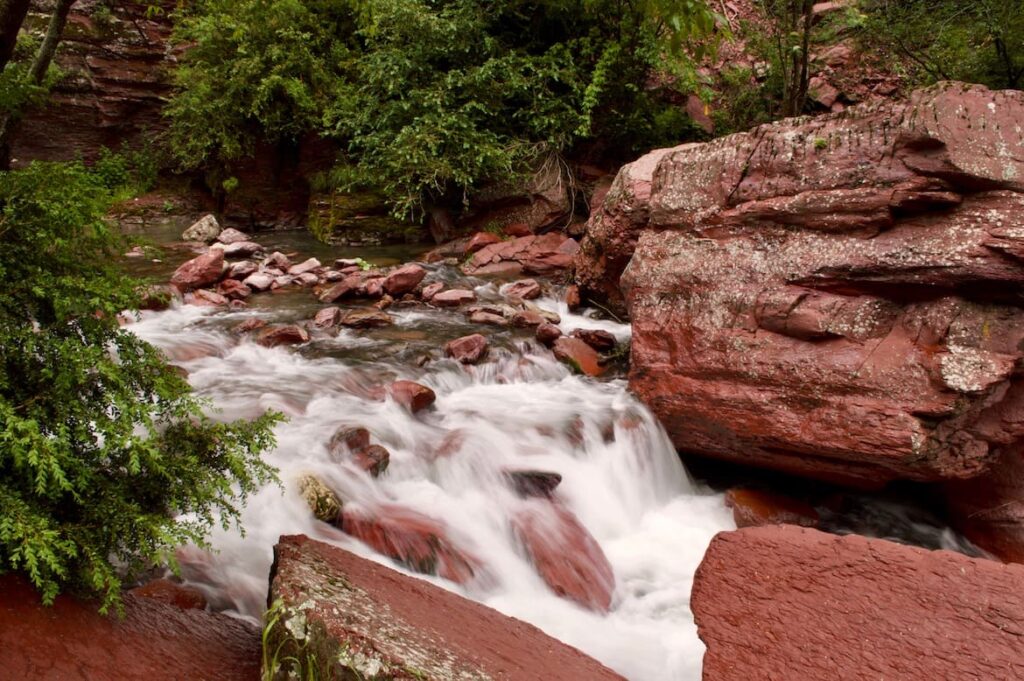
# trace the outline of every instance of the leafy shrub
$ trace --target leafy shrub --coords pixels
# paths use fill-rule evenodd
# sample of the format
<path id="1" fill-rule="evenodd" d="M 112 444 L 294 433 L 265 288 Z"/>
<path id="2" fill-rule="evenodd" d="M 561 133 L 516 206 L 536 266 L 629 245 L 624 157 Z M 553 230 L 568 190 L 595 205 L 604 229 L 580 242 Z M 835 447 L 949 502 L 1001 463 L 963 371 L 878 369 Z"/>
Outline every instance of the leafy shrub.
<path id="1" fill-rule="evenodd" d="M 201 543 L 211 526 L 237 520 L 236 494 L 243 496 L 274 474 L 257 456 L 273 443 L 270 428 L 276 417 L 270 414 L 251 422 L 217 423 L 204 416 L 187 386 L 156 349 L 118 326 L 118 314 L 138 306 L 138 282 L 117 271 L 112 257 L 123 245 L 102 220 L 114 183 L 123 177 L 121 163 L 108 156 L 97 173 L 79 164 L 33 164 L 23 170 L 0 173 L 0 319 L 0 571 L 24 572 L 48 602 L 67 587 L 102 596 L 103 610 L 118 603 L 122 576 L 155 563 L 173 563 L 172 549 L 187 542 Z"/>

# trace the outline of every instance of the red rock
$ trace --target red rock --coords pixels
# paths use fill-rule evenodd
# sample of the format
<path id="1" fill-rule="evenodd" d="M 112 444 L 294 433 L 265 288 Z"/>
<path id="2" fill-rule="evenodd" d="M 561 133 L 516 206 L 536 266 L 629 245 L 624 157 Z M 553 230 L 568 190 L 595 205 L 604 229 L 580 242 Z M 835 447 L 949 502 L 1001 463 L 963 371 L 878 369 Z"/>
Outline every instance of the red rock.
<path id="1" fill-rule="evenodd" d="M 374 298 L 382 298 L 385 294 L 385 289 L 386 279 L 382 277 L 369 277 L 364 282 L 356 294 Z"/>
<path id="2" fill-rule="evenodd" d="M 614 573 L 599 545 L 573 514 L 565 508 L 547 501 L 537 500 L 526 504 L 512 519 L 513 529 L 540 575 L 556 594 L 573 601 L 586 608 L 600 612 L 607 612 L 610 608 L 615 585 Z"/>
<path id="3" fill-rule="evenodd" d="M 486 232 L 478 232 L 469 239 L 463 252 L 465 255 L 472 254 L 491 244 L 499 243 L 503 240 L 495 234 Z"/>
<path id="4" fill-rule="evenodd" d="M 311 647 L 322 652 L 322 659 L 363 661 L 355 668 L 343 669 L 343 661 L 332 670 L 336 678 L 369 677 L 368 669 L 389 670 L 415 669 L 417 678 L 427 681 L 449 681 L 454 678 L 565 681 L 609 681 L 620 677 L 578 651 L 551 638 L 534 627 L 418 579 L 411 578 L 340 549 L 300 536 L 285 536 L 275 548 L 270 599 L 283 601 L 285 621 L 300 613 L 313 638 Z M 406 673 L 386 672 L 387 677 L 402 678 Z M 276 642 L 276 631 L 271 634 L 271 646 Z M 400 637 L 387 633 L 401 631 Z"/>
<path id="5" fill-rule="evenodd" d="M 396 269 L 389 273 L 383 282 L 383 288 L 385 292 L 395 297 L 399 297 L 414 290 L 420 283 L 426 275 L 426 270 L 418 265 L 410 263 Z"/>
<path id="6" fill-rule="evenodd" d="M 999 447 L 998 457 L 994 465 L 982 475 L 972 479 L 948 481 L 944 486 L 952 525 L 975 544 L 1003 561 L 1024 563 L 1024 453 L 1017 442 L 1007 446 Z"/>
<path id="7" fill-rule="evenodd" d="M 463 364 L 476 364 L 487 355 L 488 347 L 488 341 L 483 335 L 477 334 L 472 334 L 448 342 L 445 346 L 445 354 Z"/>
<path id="8" fill-rule="evenodd" d="M 548 322 L 545 322 L 537 326 L 536 336 L 538 341 L 548 348 L 552 347 L 557 340 L 563 335 L 561 329 L 557 326 Z"/>
<path id="9" fill-rule="evenodd" d="M 335 459 L 339 459 L 346 448 L 351 453 L 370 446 L 370 434 L 368 430 L 362 427 L 344 426 L 340 426 L 332 436 L 328 446 L 328 451 Z"/>
<path id="10" fill-rule="evenodd" d="M 354 274 L 346 277 L 341 281 L 328 288 L 320 294 L 319 299 L 321 303 L 332 303 L 338 300 L 355 295 L 362 284 L 362 276 L 358 274 Z"/>
<path id="11" fill-rule="evenodd" d="M 600 357 L 593 348 L 577 338 L 563 336 L 555 340 L 553 347 L 553 351 L 557 359 L 570 365 L 575 371 L 591 376 L 599 376 L 605 372 L 600 363 Z"/>
<path id="12" fill-rule="evenodd" d="M 343 508 L 341 526 L 343 531 L 365 543 L 378 552 L 391 558 L 412 570 L 426 574 L 434 574 L 460 584 L 471 581 L 480 568 L 476 560 L 453 543 L 447 536 L 447 529 L 441 522 L 409 509 L 393 504 L 382 504 L 370 510 Z"/>
<path id="13" fill-rule="evenodd" d="M 832 107 L 837 101 L 840 96 L 841 92 L 827 80 L 820 76 L 811 77 L 808 87 L 808 95 L 810 99 L 820 104 L 826 108 Z"/>
<path id="14" fill-rule="evenodd" d="M 693 122 L 706 132 L 710 134 L 714 132 L 714 124 L 713 120 L 710 116 L 710 107 L 695 94 L 687 95 L 685 108 L 688 115 Z"/>
<path id="15" fill-rule="evenodd" d="M 388 391 L 394 400 L 414 413 L 418 412 L 432 405 L 436 399 L 436 394 L 430 388 L 409 380 L 401 380 L 393 382 Z"/>
<path id="16" fill-rule="evenodd" d="M 576 284 L 573 284 L 567 287 L 565 295 L 565 301 L 569 310 L 572 311 L 577 311 L 582 305 L 580 290 Z"/>
<path id="17" fill-rule="evenodd" d="M 541 236 L 530 235 L 489 245 L 474 254 L 461 269 L 467 274 L 476 275 L 502 273 L 515 273 L 523 271 L 535 274 L 550 274 L 570 266 L 578 246 L 576 241 L 555 231 Z"/>
<path id="18" fill-rule="evenodd" d="M 542 292 L 540 286 L 536 280 L 532 279 L 525 279 L 509 284 L 503 291 L 506 296 L 523 300 L 531 300 L 540 297 Z"/>
<path id="19" fill-rule="evenodd" d="M 197 289 L 185 295 L 185 299 L 187 303 L 200 306 L 226 306 L 229 302 L 228 298 L 213 291 L 205 289 Z"/>
<path id="20" fill-rule="evenodd" d="M 314 317 L 313 322 L 314 327 L 324 329 L 332 328 L 340 324 L 343 317 L 341 309 L 335 306 L 331 306 L 318 311 Z"/>
<path id="21" fill-rule="evenodd" d="M 732 508 L 734 520 L 738 528 L 763 525 L 788 524 L 810 527 L 816 527 L 820 520 L 819 514 L 812 506 L 794 499 L 773 493 L 748 489 L 730 489 L 725 495 L 725 506 Z"/>
<path id="22" fill-rule="evenodd" d="M 258 292 L 266 291 L 272 287 L 274 283 L 274 277 L 264 272 L 257 272 L 250 275 L 243 280 L 244 284 L 253 291 Z"/>
<path id="23" fill-rule="evenodd" d="M 140 598 L 130 594 L 124 595 L 124 618 L 97 614 L 97 604 L 78 601 L 66 595 L 59 596 L 52 606 L 43 606 L 33 588 L 22 578 L 9 574 L 0 578 L 0 676 L 10 680 L 55 681 L 94 679 L 106 681 L 178 681 L 182 679 L 216 679 L 220 681 L 257 681 L 260 677 L 261 646 L 259 629 L 237 618 L 196 609 L 185 610 L 152 598 Z"/>
<path id="24" fill-rule="evenodd" d="M 535 310 L 519 310 L 514 313 L 511 319 L 511 325 L 522 328 L 531 327 L 538 327 L 548 322 L 545 317 Z"/>
<path id="25" fill-rule="evenodd" d="M 430 302 L 434 296 L 444 289 L 444 284 L 441 282 L 433 282 L 423 287 L 421 294 L 421 299 L 426 302 Z"/>
<path id="26" fill-rule="evenodd" d="M 223 246 L 222 249 L 226 258 L 249 258 L 263 251 L 263 247 L 257 243 L 249 241 L 238 241 Z"/>
<path id="27" fill-rule="evenodd" d="M 522 223 L 513 223 L 504 227 L 503 230 L 504 234 L 511 237 L 520 237 L 531 236 L 533 232 L 528 224 Z"/>
<path id="28" fill-rule="evenodd" d="M 340 325 L 353 328 L 376 328 L 386 326 L 393 324 L 393 320 L 391 316 L 385 312 L 375 309 L 357 309 L 348 311 L 340 321 Z"/>
<path id="29" fill-rule="evenodd" d="M 251 241 L 249 235 L 235 228 L 227 228 L 220 232 L 216 240 L 223 244 L 231 244 L 240 242 Z"/>
<path id="30" fill-rule="evenodd" d="M 231 334 L 240 335 L 268 326 L 266 320 L 258 318 L 249 318 L 237 324 L 231 328 Z"/>
<path id="31" fill-rule="evenodd" d="M 290 259 L 284 254 L 278 251 L 276 251 L 269 255 L 263 262 L 263 266 L 266 268 L 273 268 L 285 272 L 288 270 L 291 265 Z"/>
<path id="32" fill-rule="evenodd" d="M 319 260 L 314 257 L 312 257 L 302 262 L 287 269 L 288 274 L 295 276 L 312 273 L 322 269 L 322 266 Z"/>
<path id="33" fill-rule="evenodd" d="M 182 294 L 175 286 L 169 285 L 151 285 L 140 289 L 140 293 L 139 310 L 163 311 L 169 308 L 173 302 L 183 300 Z"/>
<path id="34" fill-rule="evenodd" d="M 609 193 L 593 240 L 625 257 L 630 234 L 640 239 L 622 280 L 633 325 L 630 388 L 658 415 L 676 446 L 696 453 L 812 477 L 876 487 L 896 478 L 927 481 L 969 478 L 983 473 L 998 457 L 998 448 L 1024 439 L 1024 380 L 1013 369 L 1024 357 L 1024 309 L 1001 298 L 998 292 L 1024 284 L 1024 239 L 1024 156 L 1005 155 L 1001 149 L 1024 149 L 1024 132 L 1013 121 L 1024 120 L 1024 94 L 949 83 L 915 92 L 908 101 L 856 106 L 839 115 L 790 119 L 700 145 L 687 145 L 663 152 L 652 175 L 649 202 L 627 201 L 623 189 Z M 577 265 L 577 272 L 596 272 L 597 256 Z"/>
<path id="35" fill-rule="evenodd" d="M 204 610 L 208 604 L 202 592 L 198 589 L 174 582 L 168 579 L 155 579 L 128 591 L 132 596 L 142 598 L 150 598 L 185 610 L 192 609 Z"/>
<path id="36" fill-rule="evenodd" d="M 537 497 L 550 498 L 562 480 L 561 474 L 547 471 L 529 470 L 508 470 L 503 473 L 508 479 L 519 496 L 524 497 Z"/>
<path id="37" fill-rule="evenodd" d="M 276 347 L 282 345 L 291 345 L 305 343 L 309 341 L 309 335 L 304 329 L 296 325 L 275 325 L 264 328 L 257 336 L 257 343 L 266 347 Z"/>
<path id="38" fill-rule="evenodd" d="M 484 324 L 496 326 L 507 326 L 509 322 L 503 315 L 483 310 L 476 310 L 471 312 L 469 318 L 470 322 L 478 324 Z"/>
<path id="39" fill-rule="evenodd" d="M 435 294 L 431 300 L 432 304 L 442 307 L 453 307 L 474 302 L 478 299 L 473 291 L 462 289 L 451 289 Z"/>
<path id="40" fill-rule="evenodd" d="M 222 276 L 224 264 L 224 253 L 218 249 L 213 249 L 182 264 L 174 273 L 169 282 L 182 292 L 187 292 L 197 288 L 217 283 Z"/>
<path id="41" fill-rule="evenodd" d="M 598 352 L 607 352 L 613 350 L 617 344 L 615 337 L 610 333 L 606 331 L 595 329 L 577 329 L 572 332 L 572 336 L 581 340 Z"/>
<path id="42" fill-rule="evenodd" d="M 252 290 L 242 282 L 236 279 L 225 279 L 219 283 L 217 289 L 218 293 L 227 298 L 232 299 L 240 300 L 248 297 L 252 294 Z"/>
<path id="43" fill-rule="evenodd" d="M 354 460 L 357 466 L 373 477 L 379 477 L 388 467 L 390 460 L 390 452 L 382 446 L 378 445 L 368 445 L 355 452 L 354 456 Z"/>
<path id="44" fill-rule="evenodd" d="M 854 535 L 836 536 L 810 529 L 781 525 L 720 533 L 712 541 L 696 575 L 690 601 L 700 636 L 707 646 L 703 670 L 705 679 L 967 679 L 1012 679 L 1024 677 L 1021 637 L 1024 633 L 1024 567 L 971 558 L 946 551 L 932 551 Z"/>

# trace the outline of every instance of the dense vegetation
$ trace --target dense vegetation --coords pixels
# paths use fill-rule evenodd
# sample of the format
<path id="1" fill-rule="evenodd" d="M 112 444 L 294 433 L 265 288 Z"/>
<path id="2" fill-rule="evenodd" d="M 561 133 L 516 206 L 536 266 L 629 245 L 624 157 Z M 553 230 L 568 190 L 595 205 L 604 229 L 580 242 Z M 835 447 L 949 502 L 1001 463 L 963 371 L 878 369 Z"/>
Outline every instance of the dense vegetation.
<path id="1" fill-rule="evenodd" d="M 173 562 L 172 550 L 185 543 L 202 543 L 208 528 L 236 517 L 235 492 L 244 494 L 273 475 L 257 455 L 272 444 L 269 427 L 275 417 L 267 416 L 250 423 L 219 424 L 205 417 L 185 382 L 156 349 L 119 327 L 118 314 L 139 307 L 139 283 L 121 273 L 111 257 L 124 245 L 102 219 L 113 191 L 120 190 L 124 166 L 109 158 L 92 171 L 79 164 L 34 164 L 23 170 L 0 173 L 0 277 L 5 293 L 0 299 L 0 571 L 16 570 L 28 575 L 47 601 L 67 587 L 101 595 L 104 608 L 117 603 L 123 575 L 154 565 Z"/>
<path id="2" fill-rule="evenodd" d="M 564 154 L 588 142 L 607 158 L 628 157 L 647 147 L 676 141 L 687 135 L 689 121 L 664 90 L 687 92 L 693 87 L 693 71 L 682 47 L 694 54 L 715 29 L 715 17 L 701 0 L 373 0 L 200 0 L 179 17 L 177 39 L 191 46 L 176 75 L 181 91 L 168 110 L 173 121 L 172 146 L 185 168 L 219 166 L 218 181 L 230 180 L 230 165 L 261 141 L 288 146 L 310 131 L 337 142 L 343 152 L 327 184 L 344 188 L 369 187 L 384 193 L 398 215 L 411 215 L 432 204 L 458 205 L 468 192 L 486 182 L 506 179 L 547 154 Z M 660 88 L 647 85 L 655 75 L 664 83 Z"/>

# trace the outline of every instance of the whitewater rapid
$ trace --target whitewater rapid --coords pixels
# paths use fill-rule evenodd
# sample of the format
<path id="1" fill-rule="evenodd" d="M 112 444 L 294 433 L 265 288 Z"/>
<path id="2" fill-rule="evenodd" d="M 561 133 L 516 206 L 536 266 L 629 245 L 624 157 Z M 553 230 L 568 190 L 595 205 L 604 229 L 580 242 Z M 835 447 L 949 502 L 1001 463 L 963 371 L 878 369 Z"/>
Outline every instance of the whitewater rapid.
<path id="1" fill-rule="evenodd" d="M 288 322 L 311 317 L 307 292 L 264 307 L 231 313 L 193 306 L 177 306 L 163 312 L 147 312 L 128 328 L 165 351 L 183 369 L 196 392 L 217 408 L 210 414 L 220 419 L 250 418 L 271 408 L 289 417 L 276 428 L 277 447 L 264 457 L 280 471 L 281 486 L 269 485 L 250 497 L 241 514 L 245 533 L 217 530 L 212 537 L 213 554 L 185 551 L 185 577 L 205 592 L 215 607 L 258 619 L 265 605 L 272 548 L 280 535 L 303 533 L 409 572 L 313 517 L 297 490 L 297 478 L 313 472 L 351 504 L 393 501 L 446 523 L 453 539 L 486 564 L 489 579 L 462 587 L 435 577 L 427 580 L 531 623 L 636 681 L 699 680 L 703 651 L 688 605 L 693 575 L 714 533 L 736 527 L 720 495 L 699 487 L 689 478 L 667 436 L 650 412 L 628 393 L 624 379 L 598 380 L 576 376 L 542 347 L 508 331 L 481 366 L 464 367 L 436 352 L 447 338 L 471 332 L 450 321 L 458 314 L 414 308 L 393 311 L 397 326 L 378 332 L 340 332 L 336 337 L 320 337 L 300 348 L 266 348 L 228 333 L 231 326 L 253 316 Z M 597 615 L 553 594 L 529 563 L 509 527 L 510 514 L 520 503 L 501 472 L 512 467 L 558 472 L 564 478 L 555 495 L 595 537 L 615 571 L 616 587 L 611 613 Z M 342 425 L 364 427 L 391 453 L 390 468 L 378 479 L 331 460 L 325 447 L 333 432 Z M 366 398 L 375 387 L 400 377 L 431 386 L 438 396 L 434 408 L 414 416 L 394 402 Z M 602 328 L 627 341 L 630 327 L 571 314 L 559 300 L 538 301 L 563 315 L 562 328 Z M 433 348 L 435 358 L 420 369 L 414 360 Z"/>

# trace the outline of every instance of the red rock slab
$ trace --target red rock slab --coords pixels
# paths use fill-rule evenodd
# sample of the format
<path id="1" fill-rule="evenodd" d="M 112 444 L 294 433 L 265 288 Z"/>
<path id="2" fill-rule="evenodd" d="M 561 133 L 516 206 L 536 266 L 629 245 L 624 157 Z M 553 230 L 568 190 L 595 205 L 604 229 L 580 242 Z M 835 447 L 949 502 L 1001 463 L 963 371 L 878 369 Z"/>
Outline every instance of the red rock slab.
<path id="1" fill-rule="evenodd" d="M 610 608 L 615 586 L 614 572 L 599 545 L 574 514 L 560 505 L 542 500 L 525 504 L 512 518 L 512 527 L 541 577 L 558 596 L 574 601 L 585 608 L 606 613 Z"/>
<path id="2" fill-rule="evenodd" d="M 469 240 L 464 251 L 465 255 L 473 254 L 487 246 L 502 242 L 502 238 L 495 234 L 487 232 L 476 232 Z"/>
<path id="3" fill-rule="evenodd" d="M 477 298 L 474 292 L 466 289 L 451 289 L 439 292 L 432 296 L 431 301 L 434 305 L 442 307 L 456 307 L 465 304 L 475 302 Z"/>
<path id="4" fill-rule="evenodd" d="M 21 577 L 5 575 L 0 578 L 0 678 L 16 681 L 139 681 L 258 681 L 261 652 L 260 632 L 256 627 L 229 616 L 193 609 L 187 610 L 150 598 L 140 598 L 127 593 L 124 597 L 124 618 L 98 615 L 96 604 L 76 600 L 66 595 L 59 596 L 52 607 L 43 606 L 33 588 Z"/>
<path id="5" fill-rule="evenodd" d="M 467 583 L 479 573 L 481 567 L 477 560 L 450 540 L 444 524 L 427 516 L 395 504 L 382 504 L 371 509 L 359 509 L 343 508 L 341 515 L 341 529 L 379 552 L 397 561 L 412 570 L 426 574 L 434 574 L 460 584 Z"/>
<path id="6" fill-rule="evenodd" d="M 579 338 L 562 336 L 554 340 L 553 352 L 558 359 L 572 366 L 574 370 L 589 376 L 599 376 L 605 371 L 600 362 L 600 358 L 595 350 Z"/>
<path id="7" fill-rule="evenodd" d="M 582 653 L 550 637 L 533 626 L 415 578 L 409 577 L 340 549 L 300 536 L 283 536 L 276 547 L 271 582 L 271 599 L 282 599 L 285 620 L 300 614 L 310 623 L 316 649 L 329 651 L 321 659 L 339 660 L 332 671 L 336 678 L 417 679 L 421 681 L 498 681 L 606 681 L 623 678 Z"/>
<path id="8" fill-rule="evenodd" d="M 700 636 L 705 643 L 704 679 L 722 681 L 761 679 L 966 679 L 1007 680 L 1024 678 L 1024 566 L 1006 565 L 944 551 L 932 551 L 854 535 L 835 536 L 807 528 L 779 525 L 719 533 L 712 541 L 696 574 L 691 603 Z"/>
<path id="9" fill-rule="evenodd" d="M 808 504 L 785 496 L 764 491 L 748 489 L 730 489 L 725 495 L 725 506 L 732 508 L 734 520 L 738 528 L 753 526 L 780 524 L 791 524 L 809 527 L 816 527 L 821 519 L 815 509 Z"/>
<path id="10" fill-rule="evenodd" d="M 170 283 L 182 292 L 186 292 L 216 283 L 220 280 L 223 271 L 224 261 L 224 252 L 219 249 L 212 249 L 207 252 L 180 265 L 172 276 Z"/>
<path id="11" fill-rule="evenodd" d="M 200 590 L 166 579 L 154 579 L 129 591 L 133 596 L 141 598 L 149 598 L 173 605 L 182 609 L 205 609 L 207 604 L 206 598 Z"/>

